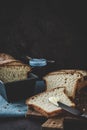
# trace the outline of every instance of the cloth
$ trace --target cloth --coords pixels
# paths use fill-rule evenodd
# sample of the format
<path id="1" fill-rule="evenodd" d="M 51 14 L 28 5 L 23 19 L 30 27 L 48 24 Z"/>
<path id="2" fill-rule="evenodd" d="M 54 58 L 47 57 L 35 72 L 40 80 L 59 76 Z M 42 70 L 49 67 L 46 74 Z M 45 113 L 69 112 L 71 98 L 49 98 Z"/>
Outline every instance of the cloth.
<path id="1" fill-rule="evenodd" d="M 2 118 L 7 117 L 24 117 L 25 116 L 28 109 L 27 105 L 25 104 L 25 100 L 22 99 L 21 101 L 17 102 L 8 103 L 7 99 L 6 90 L 5 92 L 5 87 L 2 81 L 0 81 L 0 118 L 4 117 Z M 45 86 L 44 81 L 36 81 L 35 88 L 35 94 L 40 93 L 40 92 L 44 91 Z"/>

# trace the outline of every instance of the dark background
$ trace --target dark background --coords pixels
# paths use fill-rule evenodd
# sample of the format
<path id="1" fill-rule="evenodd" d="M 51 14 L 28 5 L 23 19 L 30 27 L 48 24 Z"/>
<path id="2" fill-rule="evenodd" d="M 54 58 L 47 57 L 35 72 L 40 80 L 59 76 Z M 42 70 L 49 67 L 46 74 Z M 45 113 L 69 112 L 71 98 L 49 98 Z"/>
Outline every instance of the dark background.
<path id="1" fill-rule="evenodd" d="M 34 0 L 28 0 L 28 2 L 27 2 L 23 0 L 21 1 L 13 1 L 9 3 L 9 1 L 6 1 L 2 3 L 0 3 L 0 52 L 4 52 L 10 54 L 16 58 L 21 59 L 27 55 L 31 56 L 32 57 L 52 59 L 56 61 L 54 65 L 55 69 L 63 68 L 70 68 L 87 69 L 87 58 L 86 60 L 87 52 L 87 46 L 86 48 L 87 40 L 87 6 L 86 2 L 82 1 L 67 1 L 51 0 Z M 10 130 L 20 129 L 21 130 L 26 129 L 26 130 L 30 128 L 32 130 L 32 129 L 39 130 L 40 128 L 40 124 L 37 124 L 36 121 L 32 122 L 26 119 L 11 120 L 6 120 L 0 121 L 0 129 L 5 130 L 5 129 Z"/>
<path id="2" fill-rule="evenodd" d="M 21 59 L 24 56 L 28 55 L 32 57 L 51 59 L 53 59 L 56 61 L 55 66 L 57 69 L 60 68 L 76 68 L 87 69 L 87 59 L 86 61 L 87 49 L 86 45 L 87 43 L 87 25 L 86 14 L 87 16 L 86 2 L 66 1 L 51 0 L 47 1 L 43 0 L 32 1 L 34 0 L 26 2 L 22 1 L 20 3 L 17 1 L 10 3 L 7 2 L 0 4 L 1 13 L 0 18 L 0 52 L 5 52 L 10 54 L 17 58 Z"/>

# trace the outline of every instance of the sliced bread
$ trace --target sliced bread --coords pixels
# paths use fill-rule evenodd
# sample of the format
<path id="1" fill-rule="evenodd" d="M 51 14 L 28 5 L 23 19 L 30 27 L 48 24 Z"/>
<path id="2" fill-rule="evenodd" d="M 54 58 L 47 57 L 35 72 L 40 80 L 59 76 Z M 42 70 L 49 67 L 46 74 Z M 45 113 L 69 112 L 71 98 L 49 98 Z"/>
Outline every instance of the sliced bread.
<path id="1" fill-rule="evenodd" d="M 31 70 L 30 66 L 27 65 L 18 60 L 14 59 L 11 55 L 10 57 L 8 54 L 1 53 L 3 54 L 0 54 L 1 58 L 0 56 L 0 81 L 1 79 L 4 83 L 9 82 L 20 80 L 26 79 L 28 76 L 28 74 Z"/>
<path id="2" fill-rule="evenodd" d="M 87 70 L 74 69 L 69 69 L 65 70 L 62 70 L 58 71 L 62 73 L 62 72 L 69 73 L 76 73 L 76 72 L 80 73 L 83 77 L 83 82 L 79 82 L 78 87 L 78 91 L 82 88 L 86 86 L 87 86 Z"/>
<path id="3" fill-rule="evenodd" d="M 46 75 L 43 79 L 46 81 L 47 90 L 50 90 L 57 87 L 65 86 L 66 90 L 67 97 L 68 96 L 72 98 L 75 98 L 76 90 L 78 87 L 80 83 L 81 86 L 81 82 L 82 84 L 84 80 L 82 75 L 79 73 L 77 72 L 73 73 L 75 72 L 70 73 L 72 72 L 64 73 L 66 72 L 59 72 L 61 73 L 57 73 L 53 74 L 54 73 Z"/>
<path id="4" fill-rule="evenodd" d="M 64 92 L 65 88 L 63 87 L 60 88 L 55 88 L 49 91 L 44 92 L 36 95 L 28 99 L 27 98 L 26 104 L 31 108 L 32 108 L 43 115 L 43 116 L 47 117 L 51 117 L 56 115 L 62 112 L 62 109 L 60 107 L 56 106 L 53 104 L 49 102 L 49 98 L 52 97 L 56 96 L 57 97 L 58 97 L 61 102 L 67 104 L 65 105 L 74 106 L 76 105 L 72 102 L 71 101 Z"/>

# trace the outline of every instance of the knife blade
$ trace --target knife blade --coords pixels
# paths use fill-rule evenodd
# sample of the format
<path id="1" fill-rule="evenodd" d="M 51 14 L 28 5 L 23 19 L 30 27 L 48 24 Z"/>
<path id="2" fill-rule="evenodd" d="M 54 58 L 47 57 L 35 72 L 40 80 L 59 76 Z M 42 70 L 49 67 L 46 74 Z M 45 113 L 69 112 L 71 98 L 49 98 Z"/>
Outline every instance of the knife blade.
<path id="1" fill-rule="evenodd" d="M 74 115 L 79 116 L 82 114 L 80 111 L 75 108 L 73 108 L 63 103 L 58 101 L 57 103 L 59 104 L 59 108 L 60 107 L 66 111 Z"/>
<path id="2" fill-rule="evenodd" d="M 80 112 L 78 109 L 74 108 L 71 107 L 65 104 L 63 104 L 63 103 L 58 101 L 57 104 L 58 102 L 59 107 L 60 107 L 66 111 L 76 116 L 87 119 L 87 114 L 85 113 Z"/>

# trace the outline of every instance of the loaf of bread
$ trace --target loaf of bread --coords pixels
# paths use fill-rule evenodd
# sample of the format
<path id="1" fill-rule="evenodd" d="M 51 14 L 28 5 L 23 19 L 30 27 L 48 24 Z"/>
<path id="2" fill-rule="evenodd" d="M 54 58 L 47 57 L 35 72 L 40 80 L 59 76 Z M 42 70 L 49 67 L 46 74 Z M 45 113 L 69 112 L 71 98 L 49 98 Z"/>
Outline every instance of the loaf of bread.
<path id="1" fill-rule="evenodd" d="M 66 93 L 69 97 L 74 98 L 75 98 L 76 91 L 79 90 L 83 87 L 87 85 L 87 79 L 86 81 L 87 73 L 86 71 L 78 70 L 59 70 L 61 71 L 52 72 L 47 75 L 43 78 L 46 82 L 47 90 L 49 90 L 53 88 L 64 86 L 66 87 Z"/>
<path id="2" fill-rule="evenodd" d="M 4 83 L 9 82 L 21 80 L 26 79 L 28 76 L 28 74 L 31 70 L 30 66 L 27 65 L 18 60 L 17 60 L 11 56 L 7 54 L 3 53 L 1 53 L 0 56 L 0 81 L 1 79 Z"/>
<path id="3" fill-rule="evenodd" d="M 63 87 L 59 88 L 55 88 L 51 90 L 41 93 L 29 98 L 30 99 L 27 99 L 26 103 L 29 107 L 34 109 L 36 111 L 40 113 L 44 116 L 47 117 L 51 117 L 57 115 L 62 112 L 62 109 L 59 107 L 51 103 L 50 104 L 49 98 L 52 97 L 56 97 L 63 103 L 69 106 L 75 106 L 75 105 L 68 97 L 64 92 L 65 88 Z"/>

